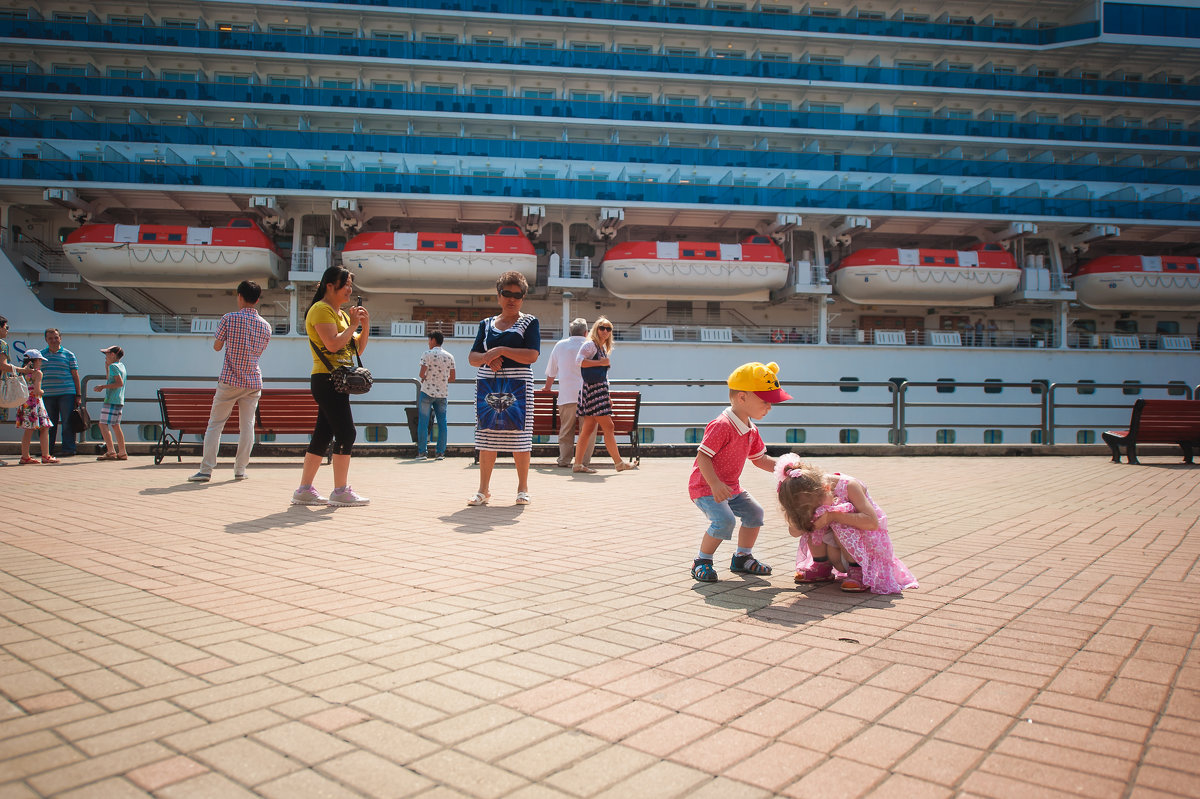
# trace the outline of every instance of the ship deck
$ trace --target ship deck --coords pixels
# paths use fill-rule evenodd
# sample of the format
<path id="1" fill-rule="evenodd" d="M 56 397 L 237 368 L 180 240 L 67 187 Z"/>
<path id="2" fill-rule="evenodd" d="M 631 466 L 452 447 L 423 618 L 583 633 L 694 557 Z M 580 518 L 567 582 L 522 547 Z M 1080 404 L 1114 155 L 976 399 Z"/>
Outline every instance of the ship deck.
<path id="1" fill-rule="evenodd" d="M 502 460 L 493 481 L 494 506 L 466 508 L 477 474 L 466 457 L 421 464 L 389 458 L 354 459 L 351 480 L 373 503 L 357 509 L 288 507 L 299 459 L 255 459 L 247 482 L 233 482 L 227 458 L 207 485 L 185 483 L 196 466 L 135 457 L 118 464 L 79 457 L 56 466 L 4 468 L 0 547 L 0 794 L 7 796 L 530 797 L 1009 796 L 1195 796 L 1200 790 L 1200 572 L 1200 484 L 1175 455 L 1148 456 L 1141 467 L 1113 464 L 1105 456 L 1021 458 L 896 457 L 840 458 L 830 465 L 861 477 L 889 516 L 895 548 L 922 584 L 901 596 L 843 595 L 835 585 L 795 587 L 790 568 L 795 549 L 770 501 L 757 554 L 776 569 L 768 579 L 729 575 L 727 543 L 718 554 L 719 583 L 699 586 L 687 574 L 704 524 L 685 496 L 688 459 L 646 459 L 637 472 L 577 477 L 535 458 L 531 506 L 512 506 L 516 476 Z M 743 483 L 762 500 L 770 500 L 770 475 L 748 468 Z"/>

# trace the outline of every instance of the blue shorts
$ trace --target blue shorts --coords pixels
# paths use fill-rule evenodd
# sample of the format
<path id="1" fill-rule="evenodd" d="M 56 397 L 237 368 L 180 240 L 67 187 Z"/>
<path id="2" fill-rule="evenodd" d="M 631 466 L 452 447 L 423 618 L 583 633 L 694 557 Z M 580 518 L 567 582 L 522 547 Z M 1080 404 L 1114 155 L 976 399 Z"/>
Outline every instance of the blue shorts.
<path id="1" fill-rule="evenodd" d="M 764 510 L 748 492 L 743 491 L 723 502 L 716 502 L 712 495 L 696 498 L 694 502 L 711 522 L 706 534 L 719 540 L 728 540 L 732 538 L 736 520 L 740 520 L 742 527 L 755 528 L 762 527 L 764 520 Z"/>

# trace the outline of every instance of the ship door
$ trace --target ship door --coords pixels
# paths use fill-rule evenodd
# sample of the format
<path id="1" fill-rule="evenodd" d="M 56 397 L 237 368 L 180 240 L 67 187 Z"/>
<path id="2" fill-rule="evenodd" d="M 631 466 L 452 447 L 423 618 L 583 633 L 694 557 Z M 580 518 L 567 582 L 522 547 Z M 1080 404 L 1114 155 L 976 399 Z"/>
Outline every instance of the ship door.
<path id="1" fill-rule="evenodd" d="M 905 331 L 907 344 L 913 345 L 921 343 L 920 337 L 925 325 L 924 317 L 918 316 L 913 317 L 889 315 L 862 315 L 859 321 L 859 328 L 869 333 L 874 330 L 897 331 Z"/>

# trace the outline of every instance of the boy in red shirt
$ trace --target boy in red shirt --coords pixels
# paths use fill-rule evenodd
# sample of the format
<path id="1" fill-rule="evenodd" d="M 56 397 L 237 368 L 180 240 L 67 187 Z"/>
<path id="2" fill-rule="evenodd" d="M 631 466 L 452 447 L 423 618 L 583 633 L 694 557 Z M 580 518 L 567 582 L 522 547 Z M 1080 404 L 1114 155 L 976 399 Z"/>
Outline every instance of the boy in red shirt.
<path id="1" fill-rule="evenodd" d="M 771 568 L 753 558 L 752 549 L 763 522 L 763 508 L 738 482 L 746 460 L 765 471 L 773 472 L 775 459 L 767 455 L 765 446 L 752 420 L 764 418 L 773 404 L 793 399 L 780 386 L 777 378 L 778 364 L 754 362 L 739 366 L 728 378 L 730 406 L 706 427 L 689 481 L 689 496 L 710 521 L 691 571 L 692 578 L 702 582 L 714 582 L 718 580 L 712 558 L 722 540 L 731 540 L 736 519 L 741 521 L 737 549 L 732 559 L 730 571 L 761 576 L 771 574 Z"/>

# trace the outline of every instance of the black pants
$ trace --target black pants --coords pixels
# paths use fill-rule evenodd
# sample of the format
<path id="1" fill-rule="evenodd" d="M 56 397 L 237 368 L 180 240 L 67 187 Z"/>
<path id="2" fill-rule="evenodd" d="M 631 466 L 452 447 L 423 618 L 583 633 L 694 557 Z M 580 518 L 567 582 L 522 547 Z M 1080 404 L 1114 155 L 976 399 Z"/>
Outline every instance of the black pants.
<path id="1" fill-rule="evenodd" d="M 310 379 L 310 391 L 319 409 L 319 414 L 306 452 L 319 455 L 323 457 L 329 449 L 330 442 L 333 441 L 332 454 L 337 455 L 350 455 L 356 438 L 356 430 L 353 419 L 349 395 L 338 392 L 333 389 L 329 373 L 314 373 Z"/>

